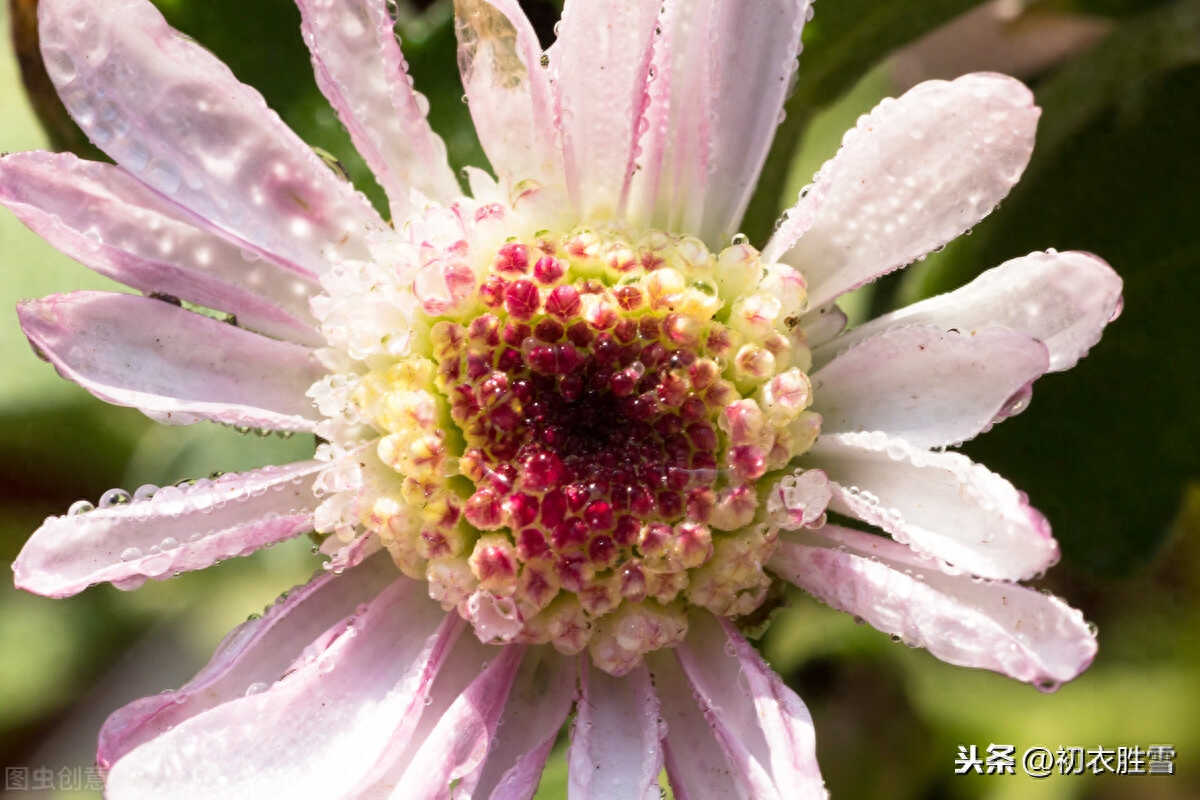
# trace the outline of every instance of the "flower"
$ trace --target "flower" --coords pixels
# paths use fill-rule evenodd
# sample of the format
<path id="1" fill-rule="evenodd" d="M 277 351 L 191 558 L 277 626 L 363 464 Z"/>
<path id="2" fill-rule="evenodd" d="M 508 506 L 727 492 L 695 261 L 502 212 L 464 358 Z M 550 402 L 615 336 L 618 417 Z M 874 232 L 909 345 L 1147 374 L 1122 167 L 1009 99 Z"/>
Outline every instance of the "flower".
<path id="1" fill-rule="evenodd" d="M 390 225 L 207 51 L 170 29 L 147 0 L 41 0 L 44 61 L 68 110 L 116 166 L 47 153 L 18 153 L 0 160 L 0 198 L 56 247 L 146 295 L 77 293 L 21 303 L 20 320 L 33 346 L 64 375 L 103 399 L 178 425 L 202 420 L 321 436 L 315 460 L 130 495 L 117 489 L 40 527 L 13 565 L 19 587 L 65 597 L 104 580 L 125 589 L 317 530 L 328 569 L 231 633 L 192 683 L 117 710 L 100 735 L 108 796 L 449 797 L 527 797 L 572 706 L 571 788 L 578 797 L 646 797 L 664 765 L 677 796 L 824 797 L 809 713 L 739 633 L 738 621 L 766 611 L 784 580 L 951 663 L 991 669 L 1049 690 L 1086 668 L 1097 646 L 1079 611 L 1017 583 L 1042 573 L 1059 555 L 1046 522 L 1008 481 L 946 448 L 1023 409 L 1035 378 L 1074 365 L 1119 311 L 1121 280 L 1094 255 L 1048 251 L 1008 261 L 965 287 L 847 330 L 837 297 L 948 242 L 991 211 L 1023 171 L 1039 113 L 1021 83 L 989 73 L 920 85 L 861 119 L 760 251 L 736 233 L 793 75 L 808 2 L 666 4 L 568 0 L 555 45 L 545 54 L 514 0 L 457 0 L 458 59 L 471 112 L 495 176 L 470 168 L 465 196 L 411 86 L 384 0 L 298 0 L 319 83 L 388 196 Z M 828 522 L 826 509 L 879 529 L 885 536 Z"/>

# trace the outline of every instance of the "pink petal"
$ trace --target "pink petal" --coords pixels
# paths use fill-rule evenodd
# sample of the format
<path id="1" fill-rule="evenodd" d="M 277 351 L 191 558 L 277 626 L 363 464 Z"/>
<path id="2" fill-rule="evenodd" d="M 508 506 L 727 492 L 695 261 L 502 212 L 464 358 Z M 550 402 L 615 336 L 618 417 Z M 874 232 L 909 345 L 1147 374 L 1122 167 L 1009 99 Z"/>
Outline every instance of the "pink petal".
<path id="1" fill-rule="evenodd" d="M 986 272 L 958 290 L 930 298 L 871 321 L 814 350 L 814 363 L 822 364 L 837 352 L 899 324 L 927 324 L 970 332 L 990 327 L 1007 327 L 1044 343 L 1049 351 L 1049 372 L 1069 369 L 1099 341 L 1103 328 L 1120 311 L 1122 280 L 1104 261 L 1088 253 L 1047 251 L 1013 259 Z"/>
<path id="2" fill-rule="evenodd" d="M 766 260 L 781 260 L 798 268 L 808 280 L 810 305 L 817 307 L 866 282 L 909 263 L 957 237 L 989 213 L 1017 181 L 1031 154 L 1038 112 L 1031 94 L 1020 82 L 1004 76 L 983 73 L 964 76 L 952 82 L 932 81 L 918 85 L 897 100 L 885 100 L 846 135 L 839 153 L 815 176 L 813 199 L 803 198 L 793 212 L 810 225 L 785 225 L 764 250 Z M 806 206 L 820 204 L 814 213 Z"/>
<path id="3" fill-rule="evenodd" d="M 401 577 L 384 590 L 363 612 L 348 620 L 343 630 L 322 637 L 289 674 L 262 693 L 231 700 L 190 719 L 129 753 L 115 764 L 108 776 L 106 795 L 111 800 L 152 797 L 210 800 L 213 796 L 310 798 L 318 800 L 348 796 L 386 750 L 409 739 L 425 709 L 425 702 L 444 659 L 464 627 L 457 615 L 447 615 L 425 596 L 425 583 Z"/>
<path id="4" fill-rule="evenodd" d="M 357 606 L 378 594 L 398 573 L 389 558 L 382 556 L 342 575 L 326 572 L 284 594 L 258 618 L 253 618 L 229 632 L 207 665 L 192 680 L 176 691 L 169 691 L 138 700 L 112 713 L 101 730 L 97 762 L 105 770 L 134 748 L 165 733 L 182 722 L 223 703 L 266 689 L 281 676 L 309 643 L 339 621 L 354 613 Z"/>
<path id="5" fill-rule="evenodd" d="M 544 185 L 563 185 L 562 149 L 554 119 L 554 96 L 547 69 L 541 66 L 542 52 L 535 32 L 516 0 L 458 0 L 455 10 L 459 65 L 471 114 L 485 152 L 502 183 L 509 188 L 523 180 L 532 179 Z"/>
<path id="6" fill-rule="evenodd" d="M 539 647 L 528 650 L 509 692 L 499 737 L 485 761 L 459 783 L 458 791 L 461 795 L 490 800 L 528 800 L 537 789 L 545 762 L 575 699 L 579 659 L 560 655 L 550 648 Z"/>
<path id="7" fill-rule="evenodd" d="M 436 725 L 427 735 L 413 738 L 417 748 L 391 795 L 395 800 L 412 800 L 416 798 L 451 798 L 450 787 L 462 777 L 475 772 L 489 755 L 509 693 L 526 649 L 524 645 L 512 645 L 501 648 L 489 648 L 495 657 L 437 719 Z"/>
<path id="8" fill-rule="evenodd" d="M 834 483 L 834 496 L 829 508 L 877 525 L 922 555 L 937 558 L 955 568 L 985 578 L 1024 580 L 1039 574 L 1058 560 L 1059 550 L 1045 518 L 1008 481 L 958 453 L 924 451 L 879 433 L 823 435 L 806 455 L 807 463 L 821 467 Z"/>
<path id="9" fill-rule="evenodd" d="M 645 131 L 639 141 L 638 167 L 632 177 L 630 218 L 640 224 L 675 231 L 699 231 L 710 162 L 713 90 L 713 26 L 715 22 L 714 0 L 685 0 L 664 5 L 659 22 L 660 34 L 655 42 L 652 60 L 654 75 L 648 86 L 648 102 L 644 117 Z"/>
<path id="10" fill-rule="evenodd" d="M 640 665 L 621 677 L 614 677 L 596 668 L 587 658 L 581 668 L 581 697 L 578 704 L 572 743 L 568 753 L 569 779 L 569 797 L 581 800 L 605 800 L 619 798 L 647 800 L 659 798 L 658 776 L 663 766 L 658 702 L 645 663 Z"/>
<path id="11" fill-rule="evenodd" d="M 50 518 L 31 536 L 14 564 L 16 586 L 44 596 L 65 598 L 99 582 L 112 582 L 122 588 L 135 588 L 149 578 L 164 579 L 180 572 L 202 569 L 221 559 L 248 554 L 264 546 L 313 530 L 312 511 L 317 502 L 311 491 L 313 476 L 325 466 L 324 462 L 308 461 L 281 467 L 273 467 L 158 489 L 150 500 L 138 498 L 124 504 L 71 515 Z"/>
<path id="12" fill-rule="evenodd" d="M 846 350 L 812 375 L 814 410 L 823 416 L 822 432 L 883 431 L 920 448 L 956 444 L 988 429 L 993 422 L 1015 413 L 1027 404 L 1031 383 L 1048 369 L 1048 348 L 1024 334 L 1000 328 L 971 331 L 948 332 L 932 326 L 918 325 L 889 329 Z"/>
<path id="13" fill-rule="evenodd" d="M 663 744 L 666 771 L 676 800 L 739 800 L 748 796 L 737 772 L 732 770 L 697 701 L 692 688 L 673 655 L 661 650 L 647 655 L 647 661 L 653 675 L 655 690 L 661 704 L 661 715 L 667 730 Z"/>
<path id="14" fill-rule="evenodd" d="M 732 775 L 745 795 L 763 800 L 827 798 L 816 759 L 815 738 L 811 717 L 802 701 L 787 687 L 729 622 L 704 614 L 691 615 L 688 639 L 674 651 L 693 689 L 711 729 L 733 771 Z"/>
<path id="15" fill-rule="evenodd" d="M 433 132 L 426 118 L 429 102 L 413 89 L 407 77 L 407 67 L 395 37 L 394 25 L 384 0 L 298 0 L 304 36 L 312 54 L 317 81 L 389 198 L 393 220 L 402 220 L 415 211 L 410 194 L 413 189 L 445 204 L 462 193 L 448 163 L 444 142 Z"/>
<path id="16" fill-rule="evenodd" d="M 39 5 L 41 47 L 47 69 L 71 115 L 99 147 L 152 188 L 257 249 L 320 275 L 335 257 L 365 257 L 365 230 L 382 224 L 366 200 L 343 181 L 269 109 L 256 91 L 239 82 L 230 71 L 206 50 L 170 28 L 148 0 L 46 0 Z"/>
<path id="17" fill-rule="evenodd" d="M 627 201 L 642 118 L 647 104 L 647 85 L 659 3 L 609 0 L 567 0 L 558 29 L 558 39 L 549 53 L 560 101 L 560 119 L 563 136 L 565 171 L 570 196 L 582 220 L 619 217 Z"/>
<path id="18" fill-rule="evenodd" d="M 705 213 L 698 234 L 709 243 L 723 243 L 737 231 L 778 125 L 783 119 L 783 105 L 795 78 L 802 29 L 810 6 L 809 0 L 776 0 L 748 3 L 738 0 L 721 0 L 717 5 L 712 44 L 715 75 L 712 106 L 711 165 L 703 200 Z M 706 75 L 694 75 L 693 80 L 708 80 Z"/>
<path id="19" fill-rule="evenodd" d="M 166 293 L 205 307 L 237 315 L 238 324 L 271 336 L 311 344 L 322 344 L 308 309 L 308 298 L 321 290 L 311 274 L 283 268 L 204 228 L 204 223 L 114 165 L 79 160 L 73 155 L 35 151 L 11 154 L 0 159 L 0 201 L 53 246 L 100 273 L 145 293 Z"/>
<path id="20" fill-rule="evenodd" d="M 63 375 L 109 403 L 135 407 L 158 421 L 174 424 L 189 424 L 206 419 L 232 424 L 281 430 L 311 431 L 318 416 L 305 392 L 324 372 L 308 347 L 274 340 L 164 302 L 139 296 L 101 292 L 77 292 L 21 302 L 17 308 L 22 328 L 34 346 Z"/>
<path id="21" fill-rule="evenodd" d="M 1091 663 L 1097 649 L 1094 635 L 1080 613 L 1057 598 L 1007 582 L 984 582 L 945 574 L 904 547 L 880 536 L 828 525 L 819 531 L 788 535 L 770 564 L 770 568 L 831 606 L 851 614 L 913 646 L 925 647 L 941 660 L 958 665 L 990 669 L 1050 691 L 1077 676 Z"/>

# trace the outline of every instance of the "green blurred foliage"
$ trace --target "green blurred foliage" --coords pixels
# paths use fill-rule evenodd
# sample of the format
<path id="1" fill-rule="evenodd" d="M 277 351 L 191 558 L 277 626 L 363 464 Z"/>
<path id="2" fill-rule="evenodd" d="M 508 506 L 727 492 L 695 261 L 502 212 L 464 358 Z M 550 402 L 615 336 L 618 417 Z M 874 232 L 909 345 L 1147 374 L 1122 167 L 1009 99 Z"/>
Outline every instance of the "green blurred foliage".
<path id="1" fill-rule="evenodd" d="M 1200 126 L 1200 5 L 1194 0 L 1063 0 L 1039 5 L 1117 19 L 1106 41 L 1031 82 L 1045 110 L 1034 160 L 1017 191 L 971 235 L 914 268 L 848 300 L 867 313 L 956 286 L 1007 258 L 1050 246 L 1094 250 L 1126 278 L 1126 311 L 1076 370 L 1039 381 L 1031 410 L 964 448 L 1027 491 L 1054 523 L 1066 561 L 1049 583 L 1101 625 L 1101 657 L 1089 673 L 1051 698 L 993 675 L 948 667 L 800 596 L 762 640 L 763 652 L 808 702 L 817 724 L 819 753 L 829 786 L 837 798 L 1185 798 L 1200 793 L 1196 771 L 1166 779 L 1080 776 L 1042 781 L 992 776 L 958 778 L 951 772 L 958 744 L 1009 742 L 1019 747 L 1175 744 L 1183 770 L 1199 751 L 1200 583 L 1200 418 L 1195 309 L 1200 298 L 1200 228 L 1192 222 L 1200 203 L 1200 167 L 1194 131 Z M 48 601 L 0 588 L 0 759 L 7 764 L 87 764 L 103 714 L 137 695 L 180 683 L 205 660 L 222 633 L 316 567 L 305 540 L 127 594 L 100 586 L 67 601 Z M 0 445 L 9 456 L 0 467 L 0 551 L 10 560 L 42 517 L 117 485 L 129 488 L 306 457 L 313 440 L 244 437 L 214 426 L 162 428 L 128 409 L 106 407 L 64 381 L 28 351 L 11 314 L 0 322 L 6 381 L 0 384 Z M 744 229 L 757 242 L 857 117 L 892 89 L 884 58 L 982 0 L 820 0 L 806 35 L 800 78 Z M 222 58 L 240 78 L 256 86 L 306 142 L 332 153 L 380 209 L 383 196 L 314 83 L 294 4 L 286 0 L 158 0 L 170 21 Z M 439 0 L 425 9 L 401 1 L 399 33 L 418 89 L 431 98 L 431 121 L 446 140 L 453 166 L 486 166 L 457 77 L 450 2 Z M 4 300 L 110 284 L 60 256 L 3 214 Z M 6 53 L 0 67 L 3 97 L 16 110 L 0 119 L 0 150 L 47 146 L 17 89 L 16 71 Z M 564 740 L 547 771 L 539 798 L 565 796 Z M 552 42 L 557 3 L 527 3 L 544 44 Z M 165 647 L 173 657 L 145 656 L 147 642 Z M 113 675 L 141 675 L 114 687 Z"/>

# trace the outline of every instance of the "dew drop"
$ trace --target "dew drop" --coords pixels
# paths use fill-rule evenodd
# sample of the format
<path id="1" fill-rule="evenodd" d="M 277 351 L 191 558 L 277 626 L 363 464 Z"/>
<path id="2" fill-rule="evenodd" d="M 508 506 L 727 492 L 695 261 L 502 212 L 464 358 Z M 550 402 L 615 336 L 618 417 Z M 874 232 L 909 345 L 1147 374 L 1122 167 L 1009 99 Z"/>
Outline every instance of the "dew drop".
<path id="1" fill-rule="evenodd" d="M 245 691 L 245 696 L 249 697 L 266 691 L 270 686 L 264 682 L 256 682 L 249 685 Z"/>
<path id="2" fill-rule="evenodd" d="M 118 488 L 107 490 L 101 497 L 99 503 L 99 508 L 108 508 L 116 506 L 128 504 L 132 499 L 128 491 Z"/>
<path id="3" fill-rule="evenodd" d="M 143 556 L 143 552 L 139 548 L 131 547 L 124 550 L 120 555 L 120 560 L 125 562 L 141 558 Z"/>
<path id="4" fill-rule="evenodd" d="M 93 504 L 86 500 L 79 500 L 72 504 L 69 508 L 67 512 L 69 516 L 75 516 L 89 512 L 95 509 Z"/>

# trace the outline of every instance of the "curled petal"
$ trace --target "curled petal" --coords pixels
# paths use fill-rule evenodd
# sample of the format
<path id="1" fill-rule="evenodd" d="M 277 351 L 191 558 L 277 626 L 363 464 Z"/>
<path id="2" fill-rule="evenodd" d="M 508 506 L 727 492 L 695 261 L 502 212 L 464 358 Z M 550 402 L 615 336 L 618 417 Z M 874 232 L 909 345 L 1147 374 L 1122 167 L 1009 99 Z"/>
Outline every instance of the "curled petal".
<path id="1" fill-rule="evenodd" d="M 31 537 L 14 564 L 16 586 L 46 596 L 65 598 L 99 582 L 112 582 L 122 588 L 135 588 L 148 578 L 163 579 L 183 571 L 202 569 L 222 559 L 247 554 L 313 529 L 312 514 L 316 501 L 312 493 L 313 477 L 325 464 L 308 460 L 284 467 L 271 467 L 157 490 L 150 499 L 136 498 L 125 503 L 78 514 L 49 518 Z"/>
<path id="2" fill-rule="evenodd" d="M 993 422 L 1016 413 L 1027 402 L 1032 382 L 1046 371 L 1048 363 L 1047 347 L 1024 334 L 1001 328 L 956 332 L 925 325 L 915 325 L 885 331 L 846 350 L 813 374 L 814 410 L 823 416 L 823 433 L 882 431 L 922 448 L 960 443 L 990 428 Z"/>
<path id="3" fill-rule="evenodd" d="M 106 797 L 118 800 L 149 797 L 212 798 L 218 793 L 231 797 L 282 797 L 318 800 L 347 796 L 387 750 L 409 740 L 425 710 L 425 701 L 450 649 L 464 627 L 456 615 L 446 616 L 437 604 L 427 600 L 424 583 L 401 577 L 389 586 L 359 614 L 321 638 L 285 677 L 264 691 L 218 705 L 131 751 L 117 762 L 108 775 Z"/>
<path id="4" fill-rule="evenodd" d="M 562 149 L 554 119 L 554 96 L 547 71 L 540 64 L 542 54 L 535 31 L 516 0 L 455 0 L 459 66 L 471 114 L 486 154 L 501 180 L 510 187 L 524 180 L 533 179 L 544 185 L 561 185 L 564 179 Z"/>
<path id="5" fill-rule="evenodd" d="M 898 99 L 885 100 L 846 135 L 839 153 L 814 177 L 814 187 L 787 216 L 796 218 L 796 225 L 786 222 L 764 250 L 765 261 L 781 260 L 798 268 L 807 277 L 810 304 L 818 308 L 850 290 L 925 255 L 962 234 L 990 212 L 1017 181 L 1031 154 L 1039 112 L 1027 87 L 1006 76 L 979 73 L 964 76 L 952 82 L 930 81 L 916 86 Z"/>
<path id="6" fill-rule="evenodd" d="M 625 206 L 635 163 L 640 125 L 648 101 L 647 88 L 659 3 L 617 0 L 567 0 L 558 29 L 558 39 L 549 54 L 559 96 L 565 171 L 569 194 L 580 216 L 585 220 L 618 216 Z"/>
<path id="7" fill-rule="evenodd" d="M 994 670 L 1048 691 L 1080 674 L 1090 663 L 1096 652 L 1095 636 L 1080 613 L 1057 598 L 1008 582 L 979 581 L 947 574 L 898 543 L 863 532 L 828 525 L 822 530 L 788 534 L 770 563 L 770 568 L 832 607 L 852 614 L 914 646 L 924 647 L 940 659 L 953 664 Z"/>
<path id="8" fill-rule="evenodd" d="M 600 800 L 608 798 L 626 798 L 641 800 L 656 800 L 659 796 L 657 779 L 663 764 L 659 723 L 659 703 L 644 663 L 620 677 L 613 677 L 597 668 L 586 658 L 581 667 L 581 696 L 578 706 L 572 745 L 568 753 L 569 771 L 569 797 L 573 800 Z"/>
<path id="9" fill-rule="evenodd" d="M 323 369 L 308 347 L 274 340 L 158 300 L 132 295 L 101 292 L 77 292 L 21 302 L 17 308 L 21 326 L 32 344 L 63 375 L 109 403 L 135 407 L 162 423 L 189 424 L 206 419 L 237 425 L 292 431 L 312 431 L 317 415 L 305 393 L 322 375 Z"/>
<path id="10" fill-rule="evenodd" d="M 918 553 L 939 559 L 959 570 L 986 578 L 1022 580 L 1038 575 L 1058 560 L 1059 548 L 1044 517 L 1009 482 L 958 453 L 922 451 L 879 433 L 823 435 L 805 457 L 823 469 L 835 484 L 831 508 L 879 526 Z"/>
<path id="11" fill-rule="evenodd" d="M 459 782 L 458 795 L 486 800 L 529 800 L 537 788 L 545 762 L 575 699 L 579 659 L 560 655 L 550 648 L 540 647 L 527 650 L 508 694 L 503 733 L 489 752 L 486 760 Z"/>
<path id="12" fill-rule="evenodd" d="M 204 223 L 114 165 L 80 160 L 73 155 L 36 151 L 10 154 L 0 159 L 0 201 L 56 248 L 94 270 L 142 292 L 166 294 L 236 316 L 240 325 L 276 337 L 311 345 L 323 343 L 308 309 L 308 298 L 320 290 L 313 274 L 280 266 L 209 230 Z"/>
<path id="13" fill-rule="evenodd" d="M 1104 261 L 1088 253 L 1047 251 L 1013 259 L 986 272 L 960 289 L 925 300 L 873 320 L 813 350 L 814 364 L 823 365 L 837 352 L 898 325 L 925 324 L 971 332 L 991 327 L 1003 327 L 1018 331 L 1045 344 L 1049 351 L 1049 371 L 1063 371 L 1075 365 L 1100 338 L 1103 328 L 1120 311 L 1122 280 Z"/>
<path id="14" fill-rule="evenodd" d="M 413 89 L 385 1 L 381 0 L 298 0 L 304 37 L 312 55 L 317 82 L 388 196 L 393 220 L 402 220 L 415 210 L 410 196 L 413 189 L 440 202 L 448 202 L 461 192 L 447 161 L 445 146 L 426 120 L 428 101 Z"/>
<path id="15" fill-rule="evenodd" d="M 824 800 L 827 796 L 816 759 L 815 736 L 811 716 L 801 700 L 780 679 L 729 622 L 701 614 L 691 616 L 688 639 L 674 651 L 739 786 L 745 796 L 766 800 L 799 799 Z"/>
<path id="16" fill-rule="evenodd" d="M 38 5 L 40 42 L 47 70 L 69 112 L 94 143 L 150 187 L 256 249 L 314 273 L 324 273 L 334 258 L 366 256 L 365 230 L 382 224 L 368 202 L 336 174 L 270 110 L 259 93 L 239 82 L 229 69 L 206 50 L 171 28 L 148 0 L 45 0 Z"/>
<path id="17" fill-rule="evenodd" d="M 253 618 L 234 629 L 225 638 L 207 665 L 190 681 L 177 691 L 164 692 L 137 700 L 110 715 L 100 734 L 97 762 L 105 770 L 131 750 L 214 706 L 263 690 L 280 678 L 311 641 L 334 625 L 354 613 L 357 606 L 370 600 L 397 575 L 389 558 L 380 557 L 342 575 L 326 572 L 284 594 L 258 618 Z"/>

